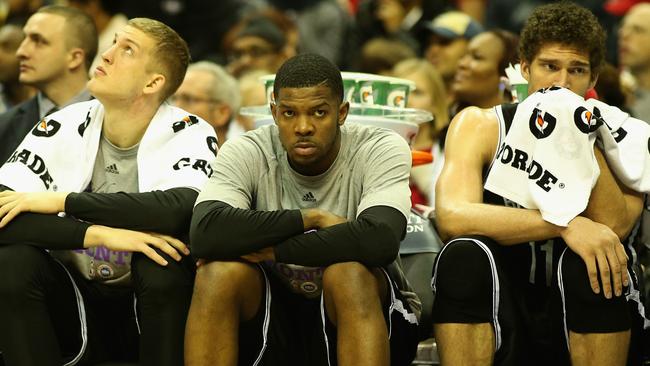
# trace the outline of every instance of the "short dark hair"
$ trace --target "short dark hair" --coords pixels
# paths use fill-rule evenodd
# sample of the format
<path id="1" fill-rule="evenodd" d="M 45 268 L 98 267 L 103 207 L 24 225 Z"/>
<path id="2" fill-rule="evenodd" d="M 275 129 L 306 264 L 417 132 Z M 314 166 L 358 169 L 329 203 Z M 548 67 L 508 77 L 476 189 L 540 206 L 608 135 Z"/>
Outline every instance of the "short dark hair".
<path id="1" fill-rule="evenodd" d="M 158 71 L 166 76 L 166 83 L 162 90 L 162 100 L 166 99 L 176 91 L 184 79 L 187 68 L 191 59 L 188 46 L 184 39 L 170 27 L 159 21 L 147 18 L 132 18 L 126 24 L 141 31 L 154 40 L 155 44 L 155 48 L 152 52 L 152 62 L 163 70 Z"/>
<path id="2" fill-rule="evenodd" d="M 275 77 L 273 91 L 277 101 L 280 89 L 285 88 L 296 88 L 311 87 L 321 85 L 326 85 L 339 102 L 343 102 L 343 84 L 340 71 L 336 65 L 323 56 L 311 53 L 304 53 L 293 57 L 287 60 L 279 69 Z"/>
<path id="3" fill-rule="evenodd" d="M 84 52 L 86 70 L 89 70 L 92 63 L 97 53 L 98 43 L 98 34 L 95 24 L 90 16 L 80 10 L 72 7 L 59 5 L 50 5 L 40 8 L 37 12 L 57 15 L 65 18 L 65 41 L 66 45 L 69 49 L 76 48 L 81 48 Z"/>
<path id="4" fill-rule="evenodd" d="M 585 8 L 570 2 L 563 1 L 537 7 L 530 16 L 521 32 L 520 41 L 520 57 L 530 64 L 543 45 L 551 43 L 557 43 L 588 51 L 592 77 L 598 74 L 604 62 L 605 52 L 605 33 L 594 14 Z"/>

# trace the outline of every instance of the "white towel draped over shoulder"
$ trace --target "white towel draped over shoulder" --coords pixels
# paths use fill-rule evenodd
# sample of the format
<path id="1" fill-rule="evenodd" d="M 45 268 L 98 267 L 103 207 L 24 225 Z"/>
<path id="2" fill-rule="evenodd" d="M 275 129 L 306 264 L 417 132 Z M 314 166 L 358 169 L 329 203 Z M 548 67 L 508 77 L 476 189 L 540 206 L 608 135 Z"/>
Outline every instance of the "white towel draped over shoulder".
<path id="1" fill-rule="evenodd" d="M 81 192 L 89 185 L 98 149 L 104 116 L 104 109 L 97 99 L 85 102 L 74 104 L 48 116 L 37 124 L 25 138 L 14 153 L 0 169 L 0 183 L 17 191 L 52 191 Z M 163 103 L 148 126 L 140 143 L 137 156 L 139 191 L 163 190 L 176 187 L 187 187 L 200 190 L 207 179 L 212 173 L 212 163 L 217 151 L 217 141 L 213 128 L 206 122 L 178 108 Z"/>
<path id="2" fill-rule="evenodd" d="M 617 108 L 592 99 L 586 100 L 567 89 L 554 87 L 534 93 L 518 105 L 511 127 L 498 148 L 497 154 L 486 179 L 485 188 L 490 191 L 513 201 L 526 208 L 539 209 L 544 219 L 556 225 L 565 226 L 587 207 L 590 194 L 600 173 L 594 153 L 594 143 L 598 142 L 614 175 L 624 184 L 633 190 L 646 193 L 650 191 L 650 126 L 644 122 L 634 118 Z"/>

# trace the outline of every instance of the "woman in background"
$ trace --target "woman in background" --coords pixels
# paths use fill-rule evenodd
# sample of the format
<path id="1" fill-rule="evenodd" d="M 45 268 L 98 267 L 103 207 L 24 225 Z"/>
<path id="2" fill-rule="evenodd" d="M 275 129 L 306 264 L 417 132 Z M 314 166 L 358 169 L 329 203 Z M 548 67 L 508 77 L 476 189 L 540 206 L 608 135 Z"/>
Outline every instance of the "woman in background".
<path id="1" fill-rule="evenodd" d="M 433 65 L 424 59 L 412 58 L 398 63 L 393 70 L 393 76 L 409 80 L 415 83 L 416 89 L 410 92 L 407 104 L 408 108 L 422 109 L 430 112 L 434 117 L 432 121 L 421 123 L 417 134 L 412 143 L 412 149 L 417 150 L 431 152 L 434 158 L 433 163 L 415 167 L 411 170 L 411 177 L 412 205 L 421 204 L 433 206 L 433 200 L 430 195 L 444 160 L 440 135 L 449 123 L 446 92 L 443 80 Z"/>
<path id="2" fill-rule="evenodd" d="M 454 113 L 468 106 L 476 106 L 480 108 L 489 108 L 504 103 L 512 101 L 510 94 L 506 89 L 505 70 L 509 64 L 518 64 L 518 37 L 511 32 L 495 29 L 478 34 L 469 41 L 467 53 L 461 59 L 452 86 L 456 102 L 452 109 Z"/>

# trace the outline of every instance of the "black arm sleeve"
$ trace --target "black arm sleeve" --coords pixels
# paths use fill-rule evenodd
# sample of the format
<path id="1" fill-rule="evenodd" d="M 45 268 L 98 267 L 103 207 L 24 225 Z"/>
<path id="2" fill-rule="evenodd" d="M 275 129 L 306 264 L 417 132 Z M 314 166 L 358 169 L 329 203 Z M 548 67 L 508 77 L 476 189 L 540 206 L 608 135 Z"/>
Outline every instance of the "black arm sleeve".
<path id="1" fill-rule="evenodd" d="M 200 202 L 195 208 L 190 231 L 190 240 L 194 257 L 212 260 L 235 260 L 241 256 L 275 244 L 276 261 L 311 266 L 322 266 L 345 261 L 358 261 L 370 266 L 380 266 L 389 264 L 396 258 L 399 248 L 399 243 L 405 232 L 406 220 L 399 211 L 391 207 L 381 206 L 372 207 L 363 211 L 356 220 L 305 234 L 300 210 L 256 211 L 236 208 L 219 201 Z"/>
<path id="2" fill-rule="evenodd" d="M 91 193 L 87 192 L 77 193 L 71 193 L 66 197 L 65 210 L 67 214 L 79 219 L 97 224 L 118 228 L 142 231 L 151 231 L 174 236 L 183 236 L 187 234 L 192 213 L 192 209 L 198 193 L 191 188 L 175 188 L 167 190 L 137 193 Z"/>
<path id="3" fill-rule="evenodd" d="M 199 204 L 195 207 L 190 230 L 190 241 L 193 255 L 198 258 L 213 260 L 235 260 L 241 256 L 281 242 L 296 235 L 303 233 L 304 227 L 300 210 L 259 211 L 235 208 L 221 201 L 206 201 Z"/>
<path id="4" fill-rule="evenodd" d="M 356 220 L 305 234 L 295 236 L 281 243 L 275 247 L 275 257 L 278 262 L 310 266 L 325 266 L 335 263 L 351 261 L 357 261 L 371 267 L 385 266 L 394 261 L 398 254 L 400 242 L 405 233 L 406 221 L 404 215 L 395 208 L 384 206 L 374 206 L 363 211 Z"/>
<path id="5" fill-rule="evenodd" d="M 83 243 L 86 231 L 90 224 L 73 219 L 69 217 L 60 217 L 56 215 L 31 213 L 22 213 L 17 216 L 5 227 L 0 230 L 0 245 L 10 245 L 14 244 L 31 245 L 46 249 L 78 249 L 83 248 Z M 0 192 L 10 188 L 0 185 Z"/>

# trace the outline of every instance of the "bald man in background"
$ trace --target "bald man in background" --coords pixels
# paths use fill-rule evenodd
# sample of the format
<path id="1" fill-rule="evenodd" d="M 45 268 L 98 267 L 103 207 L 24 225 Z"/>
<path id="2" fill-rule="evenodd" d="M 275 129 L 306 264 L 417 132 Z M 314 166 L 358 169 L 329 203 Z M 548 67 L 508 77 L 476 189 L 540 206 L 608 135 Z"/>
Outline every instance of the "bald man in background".
<path id="1" fill-rule="evenodd" d="M 219 147 L 228 139 L 243 133 L 245 131 L 236 123 L 232 123 L 239 110 L 241 99 L 239 93 L 239 88 L 236 80 L 226 72 L 224 68 L 212 62 L 202 61 L 190 65 L 188 69 L 182 84 L 172 98 L 173 104 L 207 121 L 214 129 L 217 135 Z"/>

